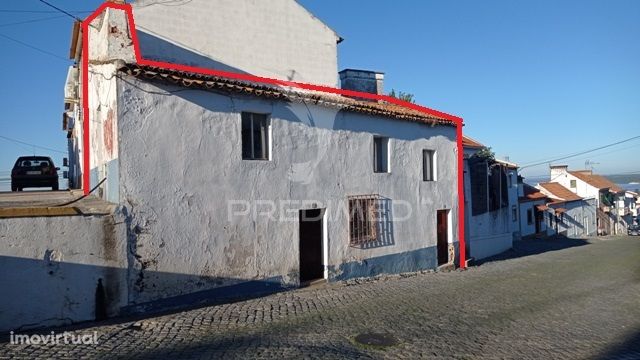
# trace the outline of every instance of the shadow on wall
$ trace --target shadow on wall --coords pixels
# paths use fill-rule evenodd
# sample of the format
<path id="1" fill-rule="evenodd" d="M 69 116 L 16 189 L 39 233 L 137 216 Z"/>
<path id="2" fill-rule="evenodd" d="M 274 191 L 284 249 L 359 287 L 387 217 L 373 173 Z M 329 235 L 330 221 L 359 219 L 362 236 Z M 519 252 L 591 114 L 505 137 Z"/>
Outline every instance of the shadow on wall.
<path id="1" fill-rule="evenodd" d="M 199 67 L 243 74 L 247 74 L 246 72 L 234 67 L 215 60 L 205 55 L 199 54 L 193 50 L 171 43 L 156 36 L 138 29 L 137 33 L 139 40 L 141 54 L 143 58 L 147 59 L 191 66 Z"/>
<path id="2" fill-rule="evenodd" d="M 561 250 L 573 247 L 588 245 L 588 241 L 584 239 L 569 238 L 561 235 L 557 235 L 544 239 L 540 239 L 536 238 L 532 239 L 526 239 L 519 241 L 513 243 L 513 248 L 500 254 L 478 261 L 477 266 L 485 263 L 504 260 L 529 256 L 547 252 Z"/>
<path id="3" fill-rule="evenodd" d="M 355 247 L 359 249 L 370 249 L 395 245 L 394 231 L 393 218 L 394 220 L 393 205 L 392 200 L 388 198 L 381 198 L 378 202 L 379 205 L 378 210 L 378 223 L 376 228 L 377 236 L 376 241 L 366 242 L 361 245 Z"/>
<path id="4" fill-rule="evenodd" d="M 14 330 L 65 325 L 85 321 L 102 320 L 109 316 L 132 316 L 144 313 L 145 317 L 155 314 L 236 301 L 258 297 L 293 288 L 283 282 L 281 277 L 274 277 L 260 280 L 201 276 L 197 275 L 157 272 L 149 270 L 143 272 L 144 276 L 133 280 L 138 291 L 145 292 L 145 277 L 153 277 L 155 283 L 184 284 L 184 290 L 193 292 L 144 303 L 127 304 L 127 269 L 5 256 L 0 256 L 0 286 L 3 290 L 3 294 L 0 298 L 0 333 Z"/>
<path id="5" fill-rule="evenodd" d="M 583 224 L 577 221 L 572 217 L 567 214 L 564 214 L 563 219 L 563 221 L 575 226 L 576 227 L 580 229 L 584 229 L 584 228 Z"/>

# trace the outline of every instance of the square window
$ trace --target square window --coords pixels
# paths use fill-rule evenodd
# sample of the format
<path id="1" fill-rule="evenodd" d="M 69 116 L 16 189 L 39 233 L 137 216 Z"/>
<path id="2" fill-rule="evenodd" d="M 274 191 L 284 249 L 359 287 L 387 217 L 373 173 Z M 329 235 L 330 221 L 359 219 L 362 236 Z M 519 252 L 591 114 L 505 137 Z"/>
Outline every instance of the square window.
<path id="1" fill-rule="evenodd" d="M 423 181 L 436 181 L 436 164 L 435 151 L 429 150 L 423 150 Z"/>
<path id="2" fill-rule="evenodd" d="M 572 188 L 576 188 L 577 186 L 576 180 L 570 180 L 570 187 Z"/>
<path id="3" fill-rule="evenodd" d="M 376 173 L 389 173 L 389 138 L 385 137 L 374 136 L 373 149 L 374 171 Z"/>
<path id="4" fill-rule="evenodd" d="M 270 154 L 270 126 L 268 116 L 265 114 L 260 114 L 244 112 L 241 114 L 242 120 L 242 158 L 245 160 L 269 160 Z"/>

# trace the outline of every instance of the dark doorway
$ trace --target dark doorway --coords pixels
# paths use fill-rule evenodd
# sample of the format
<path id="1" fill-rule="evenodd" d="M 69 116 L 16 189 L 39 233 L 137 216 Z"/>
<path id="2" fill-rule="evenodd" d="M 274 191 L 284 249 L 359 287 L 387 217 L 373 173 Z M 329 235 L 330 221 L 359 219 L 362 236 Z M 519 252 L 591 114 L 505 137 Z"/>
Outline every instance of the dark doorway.
<path id="1" fill-rule="evenodd" d="M 537 234 L 541 232 L 542 213 L 539 210 L 535 209 L 534 208 L 535 220 L 535 233 Z"/>
<path id="2" fill-rule="evenodd" d="M 437 243 L 438 265 L 442 265 L 449 262 L 449 257 L 448 253 L 449 249 L 448 242 L 448 210 L 437 210 Z"/>
<path id="3" fill-rule="evenodd" d="M 323 209 L 311 209 L 309 210 L 300 210 L 299 214 L 300 256 L 300 279 L 301 283 L 319 279 L 322 279 L 324 274 L 323 257 Z"/>

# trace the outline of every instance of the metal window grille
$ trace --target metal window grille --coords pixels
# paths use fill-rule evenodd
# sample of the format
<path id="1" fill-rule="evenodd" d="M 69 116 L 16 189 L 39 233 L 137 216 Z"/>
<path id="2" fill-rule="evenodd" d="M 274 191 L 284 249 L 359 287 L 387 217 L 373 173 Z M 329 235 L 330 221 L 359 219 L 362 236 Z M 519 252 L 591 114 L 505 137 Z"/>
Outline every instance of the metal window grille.
<path id="1" fill-rule="evenodd" d="M 349 215 L 350 245 L 357 246 L 376 241 L 378 236 L 378 230 L 380 219 L 381 197 L 375 193 L 370 195 L 361 195 L 348 197 Z"/>
<path id="2" fill-rule="evenodd" d="M 242 119 L 242 157 L 246 160 L 269 160 L 269 122 L 267 114 L 259 114 L 243 112 L 241 115 Z"/>

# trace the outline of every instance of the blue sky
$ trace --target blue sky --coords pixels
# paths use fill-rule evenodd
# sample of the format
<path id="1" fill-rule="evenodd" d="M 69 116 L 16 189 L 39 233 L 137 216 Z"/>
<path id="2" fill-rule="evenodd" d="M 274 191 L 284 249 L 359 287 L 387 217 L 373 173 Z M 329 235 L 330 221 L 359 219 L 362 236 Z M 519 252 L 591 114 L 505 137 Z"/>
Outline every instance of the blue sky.
<path id="1" fill-rule="evenodd" d="M 300 0 L 303 5 L 346 39 L 339 46 L 339 68 L 359 68 L 379 70 L 386 73 L 385 90 L 393 88 L 415 94 L 418 103 L 464 117 L 465 133 L 491 147 L 499 157 L 509 156 L 510 160 L 522 164 L 545 160 L 610 143 L 640 134 L 640 0 L 597 1 L 589 0 L 519 2 L 506 0 L 406 1 L 371 0 L 364 1 Z M 69 61 L 47 55 L 1 37 L 8 36 L 64 58 L 68 56 L 72 20 L 59 13 L 39 13 L 52 10 L 36 0 L 26 0 L 0 3 L 0 45 L 3 50 L 0 59 L 3 71 L 0 126 L 0 135 L 62 151 L 66 150 L 66 137 L 60 126 L 63 103 L 63 85 Z M 595 170 L 602 173 L 640 172 L 640 139 L 564 162 L 575 168 L 582 168 L 586 160 L 596 161 Z M 32 147 L 0 139 L 0 179 L 10 170 L 17 156 L 34 152 Z M 49 0 L 65 10 L 94 10 L 102 1 Z M 544 175 L 548 170 L 545 165 L 523 170 L 525 176 Z M 36 154 L 50 154 L 61 166 L 63 154 L 36 148 Z M 11 23 L 52 17 L 57 18 L 23 24 Z M 5 10 L 27 10 L 35 12 L 9 12 Z"/>

